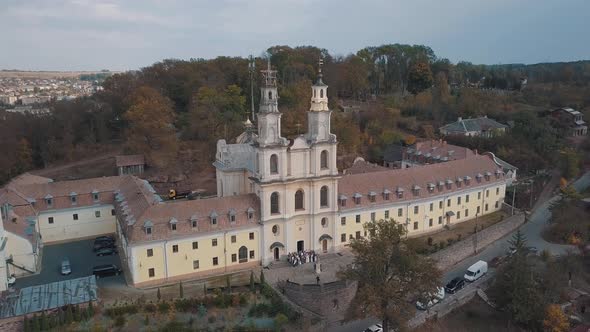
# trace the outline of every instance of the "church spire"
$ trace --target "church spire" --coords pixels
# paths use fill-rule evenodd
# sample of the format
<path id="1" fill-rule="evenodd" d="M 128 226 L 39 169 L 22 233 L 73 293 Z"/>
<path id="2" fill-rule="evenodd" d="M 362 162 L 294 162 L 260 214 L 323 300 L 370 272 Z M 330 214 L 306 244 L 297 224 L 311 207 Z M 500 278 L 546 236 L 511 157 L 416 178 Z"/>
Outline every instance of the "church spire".
<path id="1" fill-rule="evenodd" d="M 312 94 L 310 111 L 329 111 L 328 107 L 327 88 L 328 87 L 323 81 L 322 67 L 323 65 L 323 59 L 324 58 L 320 57 L 318 63 L 318 74 L 316 82 L 312 85 Z"/>
<path id="2" fill-rule="evenodd" d="M 269 55 L 267 64 L 267 68 L 261 71 L 262 76 L 263 80 L 261 90 L 261 97 L 259 109 L 259 113 L 265 113 L 278 112 L 278 103 L 277 80 L 277 70 L 272 70 L 270 60 L 270 55 Z"/>

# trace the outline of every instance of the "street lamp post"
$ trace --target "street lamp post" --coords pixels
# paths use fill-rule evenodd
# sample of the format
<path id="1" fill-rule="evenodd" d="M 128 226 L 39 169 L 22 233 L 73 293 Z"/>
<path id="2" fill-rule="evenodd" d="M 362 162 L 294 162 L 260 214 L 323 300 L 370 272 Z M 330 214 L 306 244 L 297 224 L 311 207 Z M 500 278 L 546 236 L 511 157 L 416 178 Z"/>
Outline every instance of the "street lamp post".
<path id="1" fill-rule="evenodd" d="M 475 224 L 475 230 L 473 244 L 474 242 L 474 253 L 477 254 L 478 236 L 478 230 L 477 232 L 478 224 L 478 217 L 479 213 L 476 213 Z"/>

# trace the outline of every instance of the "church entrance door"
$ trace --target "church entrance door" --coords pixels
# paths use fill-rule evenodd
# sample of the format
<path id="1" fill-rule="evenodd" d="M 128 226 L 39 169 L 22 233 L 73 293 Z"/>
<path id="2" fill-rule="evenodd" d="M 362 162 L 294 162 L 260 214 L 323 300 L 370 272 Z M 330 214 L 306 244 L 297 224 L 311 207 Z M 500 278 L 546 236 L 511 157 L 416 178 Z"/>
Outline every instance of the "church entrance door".
<path id="1" fill-rule="evenodd" d="M 297 252 L 299 252 L 304 251 L 304 241 L 302 240 L 297 242 Z"/>
<path id="2" fill-rule="evenodd" d="M 278 261 L 280 257 L 279 253 L 279 249 L 280 248 L 276 247 L 274 249 L 274 257 L 275 261 Z"/>
<path id="3" fill-rule="evenodd" d="M 328 244 L 326 239 L 325 238 L 322 242 L 322 249 L 324 253 L 326 253 L 328 249 L 326 248 L 328 248 Z"/>

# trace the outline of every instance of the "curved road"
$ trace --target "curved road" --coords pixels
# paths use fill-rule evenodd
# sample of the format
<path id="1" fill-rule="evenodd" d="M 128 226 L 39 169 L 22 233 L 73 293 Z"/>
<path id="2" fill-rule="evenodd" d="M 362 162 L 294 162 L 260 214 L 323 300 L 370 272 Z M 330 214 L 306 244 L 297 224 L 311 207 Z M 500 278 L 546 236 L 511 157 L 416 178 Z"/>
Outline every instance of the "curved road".
<path id="1" fill-rule="evenodd" d="M 550 243 L 544 240 L 541 235 L 542 231 L 549 221 L 551 214 L 548 208 L 552 203 L 562 199 L 557 195 L 538 205 L 525 224 L 520 227 L 521 232 L 526 236 L 528 246 L 536 247 L 540 251 L 547 249 L 554 255 L 563 255 L 569 250 L 573 251 L 578 250 L 573 246 Z M 509 248 L 509 241 L 516 232 L 516 230 L 501 239 L 486 247 L 477 254 L 466 259 L 455 265 L 443 275 L 444 285 L 453 278 L 457 276 L 462 276 L 468 267 L 479 260 L 490 261 L 495 257 L 500 256 L 505 254 Z M 362 331 L 367 327 L 379 321 L 372 319 L 367 319 L 365 320 L 355 321 L 345 325 L 329 327 L 328 331 Z M 590 172 L 587 172 L 572 185 L 579 193 L 590 186 Z"/>

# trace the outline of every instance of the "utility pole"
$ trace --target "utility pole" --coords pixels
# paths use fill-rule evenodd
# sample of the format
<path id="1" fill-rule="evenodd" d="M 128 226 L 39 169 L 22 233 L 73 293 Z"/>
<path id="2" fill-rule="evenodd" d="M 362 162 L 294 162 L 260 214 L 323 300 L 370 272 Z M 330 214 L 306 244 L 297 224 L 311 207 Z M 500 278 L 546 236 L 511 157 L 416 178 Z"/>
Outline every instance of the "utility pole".
<path id="1" fill-rule="evenodd" d="M 249 57 L 249 61 L 248 68 L 250 77 L 251 97 L 251 117 L 253 123 L 255 120 L 254 107 L 253 78 L 255 70 L 255 59 L 251 54 Z"/>
<path id="2" fill-rule="evenodd" d="M 513 183 L 513 192 L 511 208 L 511 215 L 514 215 L 515 196 L 517 185 L 518 184 L 515 180 Z"/>

